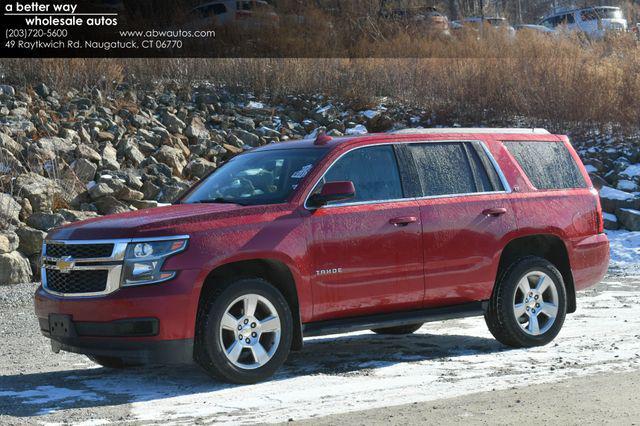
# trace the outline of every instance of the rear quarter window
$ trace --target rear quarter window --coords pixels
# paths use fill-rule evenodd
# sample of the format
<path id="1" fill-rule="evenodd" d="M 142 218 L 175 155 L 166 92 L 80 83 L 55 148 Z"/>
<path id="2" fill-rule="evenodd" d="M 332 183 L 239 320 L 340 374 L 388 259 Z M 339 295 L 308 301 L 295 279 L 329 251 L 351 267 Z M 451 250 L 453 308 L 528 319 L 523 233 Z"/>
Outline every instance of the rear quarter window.
<path id="1" fill-rule="evenodd" d="M 564 144 L 560 142 L 504 142 L 504 145 L 519 164 L 536 189 L 547 190 L 577 188 L 585 188 L 587 185 L 578 167 L 570 153 Z"/>

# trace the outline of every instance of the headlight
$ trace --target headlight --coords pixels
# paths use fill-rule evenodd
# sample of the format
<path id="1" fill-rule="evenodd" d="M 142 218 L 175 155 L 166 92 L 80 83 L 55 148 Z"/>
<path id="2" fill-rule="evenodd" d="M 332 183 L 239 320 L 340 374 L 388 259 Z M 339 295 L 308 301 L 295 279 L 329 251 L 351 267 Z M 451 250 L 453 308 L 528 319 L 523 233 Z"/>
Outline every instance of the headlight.
<path id="1" fill-rule="evenodd" d="M 175 271 L 163 271 L 162 267 L 166 259 L 175 254 L 183 251 L 187 245 L 187 239 L 178 239 L 178 240 L 138 242 L 130 243 L 127 247 L 124 264 L 123 286 L 133 286 L 157 283 L 172 279 L 176 273 Z"/>

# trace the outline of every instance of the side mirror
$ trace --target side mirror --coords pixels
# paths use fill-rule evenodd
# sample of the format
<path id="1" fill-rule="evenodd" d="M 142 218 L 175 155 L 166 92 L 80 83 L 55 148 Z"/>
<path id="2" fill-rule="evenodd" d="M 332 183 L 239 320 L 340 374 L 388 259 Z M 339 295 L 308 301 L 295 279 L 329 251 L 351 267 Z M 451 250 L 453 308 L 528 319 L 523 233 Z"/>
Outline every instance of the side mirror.
<path id="1" fill-rule="evenodd" d="M 328 182 L 324 184 L 320 193 L 312 195 L 309 199 L 309 205 L 317 208 L 325 205 L 331 202 L 347 200 L 355 197 L 356 193 L 353 182 L 349 181 L 343 181 L 341 182 Z"/>

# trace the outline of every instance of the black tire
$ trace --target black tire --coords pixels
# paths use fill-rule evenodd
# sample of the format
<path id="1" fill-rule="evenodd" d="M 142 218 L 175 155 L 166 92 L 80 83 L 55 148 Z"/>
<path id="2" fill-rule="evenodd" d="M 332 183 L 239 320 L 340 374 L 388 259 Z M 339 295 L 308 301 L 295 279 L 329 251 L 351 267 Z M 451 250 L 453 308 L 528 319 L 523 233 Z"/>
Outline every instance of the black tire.
<path id="1" fill-rule="evenodd" d="M 371 329 L 374 333 L 382 335 L 401 335 L 412 334 L 423 326 L 423 322 L 418 324 L 412 324 L 400 326 L 381 328 Z"/>
<path id="2" fill-rule="evenodd" d="M 530 256 L 516 261 L 506 269 L 497 282 L 485 316 L 485 320 L 490 331 L 497 340 L 508 346 L 516 348 L 542 346 L 547 344 L 555 338 L 561 329 L 566 316 L 567 304 L 566 290 L 562 275 L 554 265 L 542 258 Z M 518 282 L 532 272 L 541 272 L 551 278 L 557 292 L 557 314 L 554 321 L 548 330 L 538 335 L 529 334 L 524 330 L 516 316 L 514 308 L 515 299 L 518 295 Z"/>
<path id="3" fill-rule="evenodd" d="M 208 374 L 217 379 L 227 382 L 241 384 L 250 384 L 259 382 L 272 376 L 286 360 L 290 351 L 293 333 L 293 323 L 291 310 L 286 300 L 279 290 L 265 280 L 254 278 L 238 280 L 222 287 L 209 296 L 201 308 L 197 328 L 195 356 L 196 361 Z M 227 358 L 221 336 L 222 318 L 230 304 L 240 297 L 253 294 L 261 296 L 270 302 L 277 312 L 280 322 L 280 341 L 272 356 L 266 364 L 254 369 L 241 368 Z"/>
<path id="4" fill-rule="evenodd" d="M 86 355 L 91 361 L 100 365 L 106 368 L 115 369 L 121 369 L 134 368 L 143 365 L 142 363 L 129 361 L 116 357 L 102 356 Z"/>

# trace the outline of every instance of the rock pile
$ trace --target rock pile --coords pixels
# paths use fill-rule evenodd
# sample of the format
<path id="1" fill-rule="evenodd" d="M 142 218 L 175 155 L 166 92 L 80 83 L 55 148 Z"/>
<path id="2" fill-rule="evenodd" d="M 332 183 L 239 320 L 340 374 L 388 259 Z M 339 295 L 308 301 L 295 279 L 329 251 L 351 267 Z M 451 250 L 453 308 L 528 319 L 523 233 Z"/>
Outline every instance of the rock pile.
<path id="1" fill-rule="evenodd" d="M 238 153 L 270 143 L 315 136 L 320 128 L 332 136 L 351 135 L 420 126 L 450 125 L 450 122 L 437 123 L 431 113 L 391 102 L 379 104 L 343 103 L 320 96 L 291 96 L 273 97 L 260 102 L 248 94 L 232 94 L 218 87 L 202 85 L 186 91 L 183 87 L 166 85 L 143 91 L 122 86 L 107 97 L 98 90 L 72 90 L 61 93 L 40 83 L 32 89 L 0 85 L 0 284 L 26 282 L 38 277 L 39 253 L 47 232 L 60 225 L 97 216 L 153 207 L 173 201 L 192 184 Z M 590 136 L 584 136 L 580 151 L 598 185 L 602 188 L 608 228 L 640 229 L 640 163 L 637 143 L 633 142 L 621 150 L 603 141 L 590 141 Z"/>
<path id="2" fill-rule="evenodd" d="M 272 100 L 269 105 L 256 101 L 251 95 L 234 95 L 210 85 L 196 87 L 188 93 L 178 87 L 160 86 L 154 90 L 140 91 L 122 88 L 107 98 L 99 90 L 59 92 L 41 83 L 34 88 L 16 88 L 0 84 L 0 230 L 0 284 L 26 282 L 38 275 L 39 254 L 43 239 L 48 231 L 63 224 L 98 216 L 152 207 L 173 201 L 196 180 L 201 179 L 231 157 L 246 150 L 274 142 L 302 138 L 323 128 L 334 136 L 372 131 L 385 131 L 418 123 L 421 112 L 402 107 L 369 109 L 367 105 L 346 105 L 329 101 L 319 97 L 286 97 Z"/>

